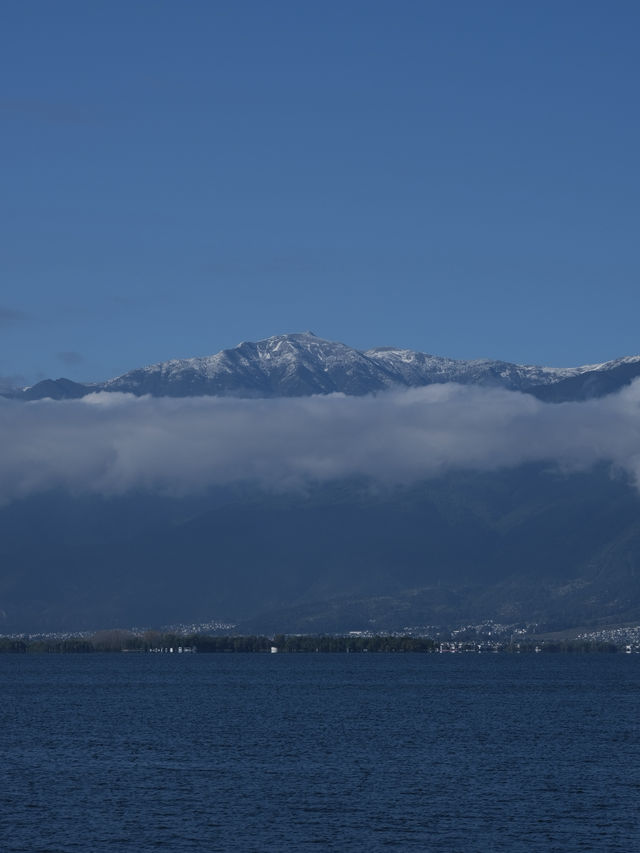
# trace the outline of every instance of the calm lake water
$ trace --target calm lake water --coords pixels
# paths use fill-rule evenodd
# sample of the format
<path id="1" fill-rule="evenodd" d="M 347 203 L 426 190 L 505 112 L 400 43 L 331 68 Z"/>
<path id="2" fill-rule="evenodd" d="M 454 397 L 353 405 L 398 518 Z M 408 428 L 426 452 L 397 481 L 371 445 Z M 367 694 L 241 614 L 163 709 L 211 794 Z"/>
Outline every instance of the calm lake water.
<path id="1" fill-rule="evenodd" d="M 640 655 L 430 655 L 426 654 L 276 655 L 122 655 L 0 656 L 2 781 L 0 850 L 34 853 L 149 851 L 378 851 L 507 851 L 511 852 L 640 851 Z"/>

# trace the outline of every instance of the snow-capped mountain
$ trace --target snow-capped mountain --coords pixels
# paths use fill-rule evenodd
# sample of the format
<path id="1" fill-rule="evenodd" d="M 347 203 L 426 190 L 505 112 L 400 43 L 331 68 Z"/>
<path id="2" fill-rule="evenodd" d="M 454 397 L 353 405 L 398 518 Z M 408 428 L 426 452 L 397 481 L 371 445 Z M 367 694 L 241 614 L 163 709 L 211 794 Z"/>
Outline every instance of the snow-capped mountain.
<path id="1" fill-rule="evenodd" d="M 74 492 L 63 484 L 0 506 L 0 627 L 4 632 L 90 630 L 100 627 L 219 621 L 239 623 L 247 633 L 339 633 L 354 630 L 400 630 L 409 625 L 467 625 L 486 620 L 535 622 L 551 630 L 594 624 L 636 623 L 640 618 L 640 493 L 626 477 L 613 475 L 608 463 L 560 475 L 549 461 L 488 470 L 449 470 L 405 486 L 372 489 L 364 478 L 346 477 L 281 494 L 245 481 L 182 496 L 162 488 L 163 478 L 149 477 L 151 486 L 108 495 Z M 640 374 L 640 356 L 575 368 L 545 368 L 486 360 L 460 361 L 389 347 L 360 351 L 304 332 L 243 344 L 209 357 L 177 360 L 138 369 L 98 385 L 50 379 L 22 392 L 21 399 L 74 398 L 99 390 L 161 395 L 297 396 L 335 392 L 358 394 L 447 382 L 495 386 L 527 392 L 549 401 L 580 400 L 612 392 Z M 117 471 L 128 466 L 129 451 L 123 453 L 113 444 Z M 46 453 L 56 452 L 56 434 L 44 444 Z"/>
<path id="2" fill-rule="evenodd" d="M 379 347 L 363 351 L 304 332 L 274 336 L 258 342 L 245 342 L 211 356 L 173 360 L 133 370 L 103 383 L 83 384 L 64 379 L 46 380 L 15 395 L 26 399 L 79 397 L 99 390 L 128 392 L 137 395 L 171 396 L 218 395 L 248 397 L 288 397 L 337 392 L 359 395 L 397 388 L 415 387 L 447 382 L 502 387 L 529 393 L 549 401 L 580 400 L 612 392 L 640 374 L 640 356 L 627 357 L 605 363 L 568 368 L 538 367 L 484 359 L 468 361 L 451 359 L 394 347 Z"/>

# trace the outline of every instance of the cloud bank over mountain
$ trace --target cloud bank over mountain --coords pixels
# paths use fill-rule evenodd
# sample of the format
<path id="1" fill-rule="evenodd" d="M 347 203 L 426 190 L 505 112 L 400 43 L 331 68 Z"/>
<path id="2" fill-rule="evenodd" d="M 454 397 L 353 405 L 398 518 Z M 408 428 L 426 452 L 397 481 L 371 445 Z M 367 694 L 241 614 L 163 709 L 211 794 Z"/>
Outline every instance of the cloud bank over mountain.
<path id="1" fill-rule="evenodd" d="M 58 487 L 74 493 L 124 494 L 133 490 L 180 495 L 197 493 L 209 487 L 249 481 L 268 489 L 283 490 L 350 476 L 364 476 L 387 485 L 406 484 L 455 469 L 488 470 L 545 460 L 565 470 L 580 470 L 606 460 L 640 480 L 640 381 L 615 394 L 582 403 L 547 404 L 527 395 L 511 391 L 447 384 L 363 397 L 335 395 L 287 399 L 173 398 L 138 397 L 117 393 L 97 393 L 78 400 L 55 401 L 47 399 L 24 404 L 1 399 L 0 499 L 3 503 Z"/>

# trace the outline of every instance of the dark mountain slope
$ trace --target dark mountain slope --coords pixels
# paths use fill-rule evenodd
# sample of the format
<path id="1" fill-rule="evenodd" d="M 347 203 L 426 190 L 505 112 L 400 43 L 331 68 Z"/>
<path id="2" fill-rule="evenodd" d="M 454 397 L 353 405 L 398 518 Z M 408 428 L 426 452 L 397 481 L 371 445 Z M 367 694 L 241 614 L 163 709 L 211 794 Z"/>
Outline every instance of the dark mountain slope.
<path id="1" fill-rule="evenodd" d="M 569 401 L 575 401 L 579 402 L 595 398 L 599 398 L 615 392 L 628 385 L 640 375 L 640 361 L 614 363 L 606 369 L 590 370 L 580 374 L 562 379 L 555 383 L 531 387 L 528 392 L 545 402 L 557 403 Z"/>
<path id="2" fill-rule="evenodd" d="M 635 490 L 603 469 L 565 477 L 537 466 L 489 474 L 456 474 L 409 489 L 380 492 L 356 483 L 327 486 L 306 495 L 275 496 L 239 491 L 186 501 L 153 498 L 79 499 L 55 495 L 19 502 L 0 510 L 0 606 L 4 630 L 54 630 L 218 620 L 239 622 L 256 630 L 353 630 L 367 627 L 369 618 L 380 628 L 486 619 L 539 621 L 550 627 L 565 627 L 590 621 L 640 618 L 640 500 Z"/>

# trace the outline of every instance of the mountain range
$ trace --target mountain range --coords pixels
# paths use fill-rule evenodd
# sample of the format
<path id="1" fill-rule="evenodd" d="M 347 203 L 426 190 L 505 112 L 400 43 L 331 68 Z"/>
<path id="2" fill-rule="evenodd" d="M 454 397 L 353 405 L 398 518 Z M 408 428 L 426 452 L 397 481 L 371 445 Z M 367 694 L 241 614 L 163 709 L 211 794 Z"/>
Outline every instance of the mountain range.
<path id="1" fill-rule="evenodd" d="M 363 478 L 337 479 L 308 489 L 274 494 L 247 482 L 182 497 L 141 491 L 110 495 L 79 495 L 58 486 L 40 494 L 27 494 L 0 507 L 0 632 L 73 630 L 217 621 L 236 624 L 239 631 L 304 632 L 405 629 L 429 625 L 452 626 L 486 620 L 534 623 L 545 630 L 640 621 L 640 495 L 632 480 L 603 462 L 589 470 L 568 472 L 544 463 L 524 464 L 484 471 L 453 470 L 409 485 L 380 488 Z M 353 396 L 448 382 L 500 387 L 533 395 L 549 404 L 602 397 L 630 383 L 640 372 L 640 356 L 574 368 L 533 367 L 486 360 L 460 361 L 386 347 L 361 351 L 302 332 L 244 344 L 209 357 L 176 360 L 133 371 L 102 383 L 82 384 L 63 379 L 45 381 L 8 395 L 17 400 L 75 399 L 100 390 L 177 397 L 211 394 L 244 397 L 295 397 L 339 392 Z"/>
<path id="2" fill-rule="evenodd" d="M 377 347 L 363 352 L 338 342 L 331 342 L 306 332 L 274 336 L 258 342 L 245 342 L 211 356 L 173 360 L 135 369 L 104 382 L 80 383 L 63 378 L 43 380 L 32 386 L 3 394 L 22 400 L 79 398 L 100 391 L 176 397 L 211 395 L 246 397 L 292 397 L 340 392 L 351 395 L 371 394 L 395 388 L 409 388 L 449 382 L 499 387 L 531 394 L 542 400 L 553 402 L 583 400 L 608 394 L 627 384 L 640 374 L 640 356 L 625 357 L 600 364 L 564 368 L 521 365 L 486 359 L 458 360 L 395 347 Z"/>

